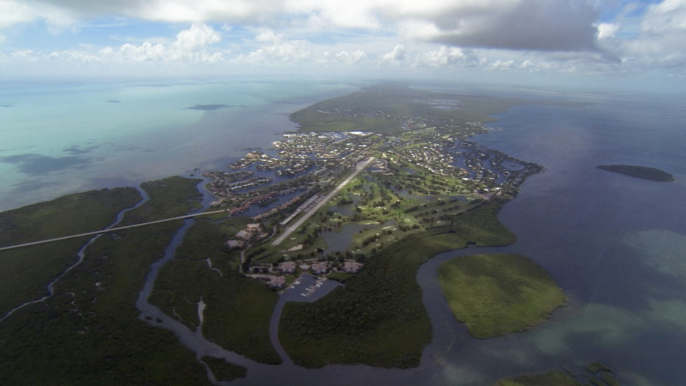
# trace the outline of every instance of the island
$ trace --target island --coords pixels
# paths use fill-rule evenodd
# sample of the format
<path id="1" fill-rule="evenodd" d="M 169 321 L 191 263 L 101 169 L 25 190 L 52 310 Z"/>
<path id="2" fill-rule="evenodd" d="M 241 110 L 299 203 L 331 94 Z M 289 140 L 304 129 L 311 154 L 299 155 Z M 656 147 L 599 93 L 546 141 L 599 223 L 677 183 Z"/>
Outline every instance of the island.
<path id="1" fill-rule="evenodd" d="M 203 171 L 204 180 L 173 177 L 143 183 L 140 187 L 88 192 L 0 214 L 0 226 L 10 236 L 0 239 L 0 248 L 103 229 L 112 224 L 134 227 L 100 235 L 0 251 L 1 285 L 0 312 L 0 384 L 35 384 L 52 383 L 205 385 L 245 377 L 249 380 L 251 366 L 280 366 L 287 358 L 301 367 L 316 368 L 332 364 L 359 364 L 389 368 L 418 367 L 424 349 L 432 340 L 432 328 L 416 278 L 420 266 L 438 253 L 469 246 L 502 246 L 514 243 L 517 237 L 498 221 L 499 210 L 517 195 L 526 178 L 544 171 L 544 167 L 480 145 L 473 137 L 490 131 L 483 123 L 494 121 L 491 115 L 530 101 L 454 95 L 381 84 L 344 97 L 321 102 L 290 115 L 301 129 L 281 135 L 269 149 L 253 149 L 221 170 Z M 491 312 L 482 318 L 506 322 L 507 330 L 484 330 L 483 338 L 521 330 L 545 319 L 565 298 L 544 271 L 526 258 L 509 256 L 503 266 L 518 268 L 512 275 L 497 269 L 486 270 L 489 279 L 545 300 L 541 309 L 518 297 L 503 299 L 515 312 L 507 314 Z M 470 298 L 458 300 L 465 303 L 479 299 L 480 283 L 467 283 Z M 299 300 L 277 306 L 284 296 L 295 294 Z M 236 356 L 235 361 L 218 352 L 223 349 Z M 183 345 L 184 337 L 196 343 Z"/>
<path id="2" fill-rule="evenodd" d="M 671 174 L 656 168 L 642 166 L 617 164 L 619 165 L 600 165 L 596 167 L 600 169 L 633 177 L 643 179 L 660 182 L 671 182 L 675 181 L 674 177 Z"/>
<path id="3" fill-rule="evenodd" d="M 509 254 L 494 254 L 492 255 L 475 255 L 452 259 L 441 264 L 438 270 L 439 283 L 451 309 L 458 321 L 465 323 L 471 335 L 478 338 L 488 338 L 526 330 L 546 320 L 555 309 L 566 304 L 565 295 L 548 273 L 529 259 L 519 255 Z"/>

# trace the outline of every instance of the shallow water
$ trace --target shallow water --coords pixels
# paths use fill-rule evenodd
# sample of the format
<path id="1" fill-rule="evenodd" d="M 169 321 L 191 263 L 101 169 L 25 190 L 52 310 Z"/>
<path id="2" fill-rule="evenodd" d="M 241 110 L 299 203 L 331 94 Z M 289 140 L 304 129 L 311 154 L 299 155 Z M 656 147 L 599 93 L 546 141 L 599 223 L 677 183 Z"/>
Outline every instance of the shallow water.
<path id="1" fill-rule="evenodd" d="M 278 137 L 274 134 L 298 128 L 287 119 L 289 114 L 318 100 L 347 93 L 358 88 L 347 84 L 283 81 L 268 83 L 252 81 L 229 80 L 220 82 L 200 82 L 64 84 L 3 84 L 0 88 L 0 105 L 7 106 L 0 109 L 0 173 L 4 182 L 0 187 L 0 210 L 5 210 L 79 191 L 127 185 L 135 186 L 142 182 L 178 174 L 189 176 L 196 167 L 203 170 L 221 168 L 244 154 L 247 147 L 269 147 Z"/>

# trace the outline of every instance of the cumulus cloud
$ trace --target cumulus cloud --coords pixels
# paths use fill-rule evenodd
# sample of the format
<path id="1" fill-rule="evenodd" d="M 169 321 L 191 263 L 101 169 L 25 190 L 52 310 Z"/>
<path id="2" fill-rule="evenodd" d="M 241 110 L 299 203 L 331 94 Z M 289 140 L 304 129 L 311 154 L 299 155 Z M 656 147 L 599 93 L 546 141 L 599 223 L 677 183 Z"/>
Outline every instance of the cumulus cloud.
<path id="1" fill-rule="evenodd" d="M 30 1 L 4 0 L 0 0 L 0 29 L 5 29 L 18 24 L 30 22 L 36 20 L 44 20 L 51 31 L 55 32 L 75 23 L 78 19 L 72 12 L 58 4 L 56 5 L 51 4 L 35 3 Z"/>
<path id="2" fill-rule="evenodd" d="M 686 65 L 686 0 L 660 0 L 638 6 L 613 0 L 434 0 L 421 2 L 414 0 L 373 0 L 359 1 L 337 0 L 175 0 L 155 1 L 132 0 L 0 0 L 0 45 L 5 35 L 14 42 L 16 33 L 2 30 L 20 24 L 40 20 L 51 28 L 113 20 L 124 25 L 135 20 L 150 20 L 166 22 L 187 22 L 191 27 L 174 35 L 156 38 L 124 37 L 93 47 L 75 44 L 75 49 L 45 53 L 39 49 L 0 53 L 2 63 L 48 60 L 91 63 L 147 62 L 212 63 L 224 60 L 233 64 L 290 64 L 298 68 L 316 65 L 367 65 L 385 72 L 390 65 L 399 70 L 423 67 L 473 67 L 491 71 L 624 72 L 658 68 L 667 69 L 672 73 L 683 73 Z M 600 17 L 601 5 L 622 7 Z"/>
<path id="3" fill-rule="evenodd" d="M 417 66 L 442 67 L 453 65 L 470 66 L 474 64 L 474 58 L 470 55 L 465 54 L 461 49 L 454 47 L 448 47 L 444 45 L 439 48 L 440 49 L 421 53 L 416 57 L 414 65 Z"/>
<path id="4" fill-rule="evenodd" d="M 661 34 L 686 31 L 686 0 L 664 0 L 663 2 L 649 6 L 645 14 L 644 20 L 641 25 L 641 32 L 645 34 Z"/>
<path id="5" fill-rule="evenodd" d="M 353 64 L 357 63 L 366 58 L 366 53 L 362 50 L 357 49 L 353 52 L 349 52 L 344 50 L 339 52 L 334 55 L 335 61 L 338 62 L 348 64 Z M 328 53 L 325 53 L 325 56 L 329 57 Z"/>
<path id="6" fill-rule="evenodd" d="M 181 31 L 177 34 L 176 39 L 171 45 L 165 45 L 160 43 L 154 44 L 147 41 L 140 45 L 135 45 L 127 43 L 118 48 L 107 47 L 102 49 L 98 52 L 101 58 L 116 61 L 132 61 L 136 62 L 149 61 L 178 61 L 201 62 L 213 63 L 222 60 L 223 54 L 220 52 L 209 52 L 205 49 L 211 45 L 221 41 L 221 35 L 210 26 L 200 23 L 193 23 L 189 29 Z"/>
<path id="7" fill-rule="evenodd" d="M 255 37 L 257 42 L 264 43 L 261 47 L 246 54 L 242 54 L 234 61 L 254 64 L 261 63 L 281 63 L 302 60 L 311 58 L 312 54 L 309 43 L 303 40 L 284 40 L 270 31 L 263 31 Z"/>
<path id="8" fill-rule="evenodd" d="M 221 35 L 208 25 L 199 23 L 193 23 L 190 29 L 182 31 L 177 34 L 177 38 L 174 44 L 179 50 L 186 51 L 197 51 L 207 46 L 221 41 Z"/>
<path id="9" fill-rule="evenodd" d="M 597 26 L 598 32 L 598 39 L 600 40 L 614 38 L 620 27 L 618 24 L 608 23 L 602 23 Z"/>
<path id="10" fill-rule="evenodd" d="M 393 50 L 389 52 L 384 54 L 381 58 L 382 61 L 387 62 L 392 62 L 396 63 L 404 60 L 405 58 L 406 50 L 405 52 L 405 47 L 402 45 L 396 45 Z"/>
<path id="11" fill-rule="evenodd" d="M 169 44 L 145 42 L 138 45 L 126 43 L 118 47 L 106 47 L 93 51 L 75 50 L 54 51 L 48 54 L 26 50 L 18 51 L 11 54 L 12 59 L 27 62 L 35 62 L 47 59 L 86 63 L 133 62 L 148 62 L 152 61 L 173 62 L 208 63 L 214 63 L 223 59 L 223 53 L 209 51 L 208 47 L 222 40 L 220 34 L 209 26 L 199 23 L 194 23 L 191 27 L 178 33 L 175 41 Z"/>
<path id="12" fill-rule="evenodd" d="M 615 46 L 608 46 L 628 65 L 633 65 L 645 68 L 674 68 L 686 66 L 686 0 L 665 0 L 660 3 L 651 5 L 647 8 L 640 25 L 638 32 L 635 37 L 614 42 Z"/>

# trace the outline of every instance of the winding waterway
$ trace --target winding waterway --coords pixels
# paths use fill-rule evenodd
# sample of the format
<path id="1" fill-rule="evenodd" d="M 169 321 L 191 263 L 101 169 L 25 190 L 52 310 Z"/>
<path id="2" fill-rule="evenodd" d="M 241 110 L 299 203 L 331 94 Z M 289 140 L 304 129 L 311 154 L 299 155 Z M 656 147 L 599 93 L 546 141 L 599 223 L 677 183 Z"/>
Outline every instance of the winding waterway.
<path id="1" fill-rule="evenodd" d="M 50 298 L 54 295 L 54 285 L 63 277 L 76 267 L 81 264 L 84 259 L 87 248 L 99 238 L 102 234 L 98 234 L 90 239 L 81 247 L 77 253 L 78 259 L 70 266 L 60 274 L 47 285 L 48 294 L 38 299 L 26 302 L 7 312 L 0 320 L 0 323 L 17 311 L 27 306 L 43 302 Z M 104 229 L 110 229 L 116 227 L 122 220 L 125 214 L 130 211 L 139 207 L 148 201 L 149 197 L 143 188 L 137 187 L 136 188 L 143 198 L 133 207 L 122 209 L 117 215 L 116 220 Z"/>

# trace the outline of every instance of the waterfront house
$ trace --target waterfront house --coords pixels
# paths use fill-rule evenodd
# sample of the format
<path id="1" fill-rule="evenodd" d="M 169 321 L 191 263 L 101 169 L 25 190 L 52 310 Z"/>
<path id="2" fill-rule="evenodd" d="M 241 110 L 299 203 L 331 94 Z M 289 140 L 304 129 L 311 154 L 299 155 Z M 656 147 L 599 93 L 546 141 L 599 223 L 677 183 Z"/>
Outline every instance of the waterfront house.
<path id="1" fill-rule="evenodd" d="M 274 289 L 279 289 L 285 286 L 286 282 L 286 281 L 284 276 L 270 276 L 269 281 L 269 288 Z"/>
<path id="2" fill-rule="evenodd" d="M 291 261 L 292 262 L 283 262 L 279 264 L 279 271 L 280 271 L 285 274 L 288 273 L 295 273 L 296 271 L 296 263 Z"/>
<path id="3" fill-rule="evenodd" d="M 320 262 L 316 263 L 312 263 L 312 272 L 318 275 L 327 273 L 329 270 L 328 262 Z"/>

